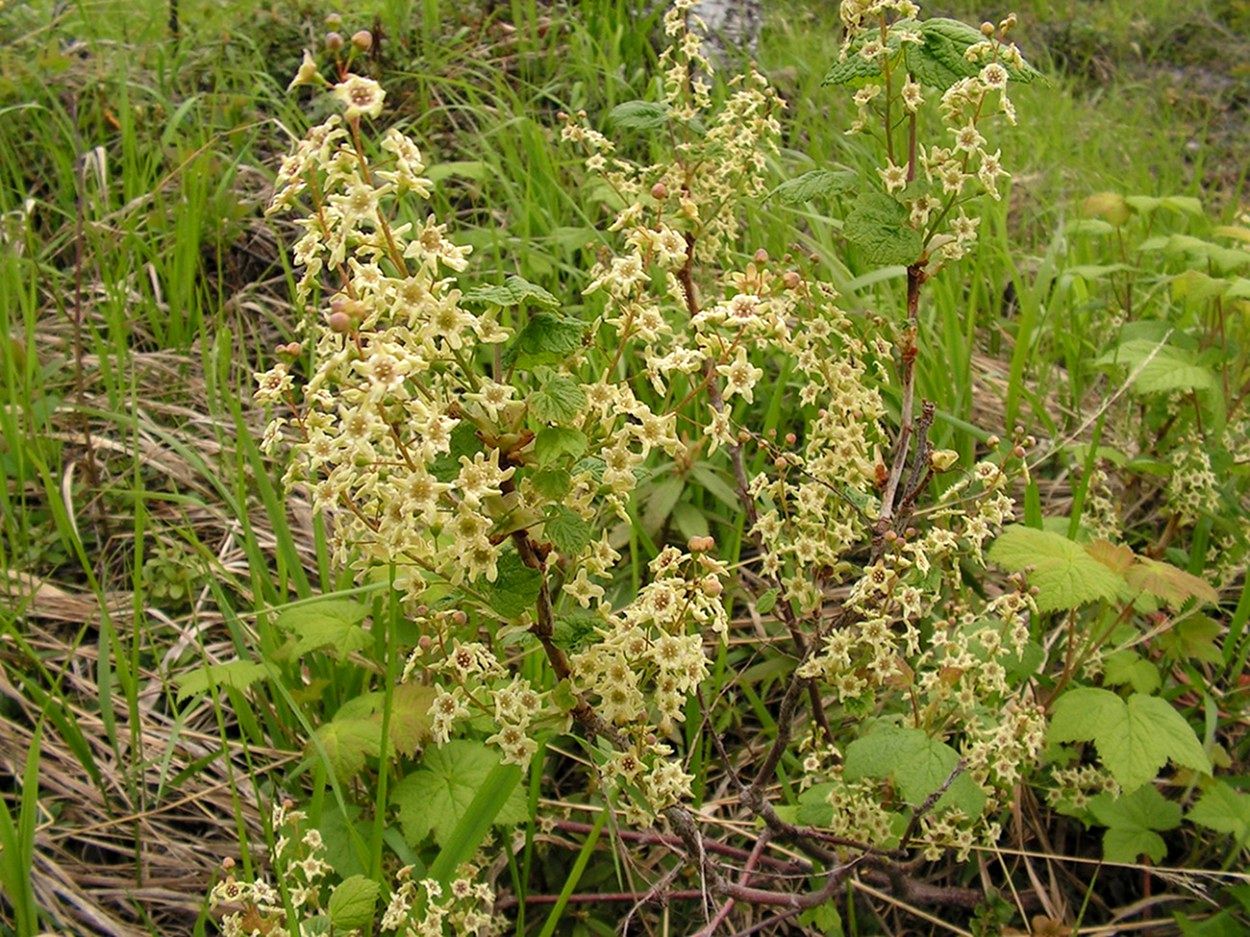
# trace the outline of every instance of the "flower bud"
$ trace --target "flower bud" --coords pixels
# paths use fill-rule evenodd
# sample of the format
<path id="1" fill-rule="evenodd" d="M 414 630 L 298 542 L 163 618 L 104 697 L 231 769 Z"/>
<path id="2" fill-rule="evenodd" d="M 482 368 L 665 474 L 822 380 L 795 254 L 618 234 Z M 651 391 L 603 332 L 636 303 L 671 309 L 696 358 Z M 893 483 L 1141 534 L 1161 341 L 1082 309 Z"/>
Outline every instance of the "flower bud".
<path id="1" fill-rule="evenodd" d="M 427 635 L 422 635 L 418 640 L 418 646 L 423 650 L 427 650 L 432 646 L 433 642 L 431 638 Z"/>
<path id="2" fill-rule="evenodd" d="M 652 187 L 650 191 L 651 196 L 658 201 L 664 200 L 668 195 L 668 190 L 663 182 L 656 182 Z"/>
<path id="3" fill-rule="evenodd" d="M 930 465 L 936 472 L 943 472 L 947 471 L 957 463 L 959 457 L 957 452 L 953 450 L 942 449 L 932 451 L 929 456 Z"/>
<path id="4" fill-rule="evenodd" d="M 761 248 L 754 253 L 754 261 L 758 264 L 763 264 L 768 262 L 769 256 L 766 250 Z"/>
<path id="5" fill-rule="evenodd" d="M 1019 460 L 1025 458 L 1026 452 L 1025 447 L 1017 445 L 1012 449 L 1012 455 Z"/>
<path id="6" fill-rule="evenodd" d="M 362 52 L 368 52 L 371 48 L 373 44 L 373 37 L 370 31 L 366 30 L 359 30 L 352 35 L 351 42 L 356 48 Z"/>
<path id="7" fill-rule="evenodd" d="M 801 276 L 797 271 L 789 270 L 784 273 L 782 277 L 782 282 L 787 289 L 793 290 L 798 288 L 801 283 Z"/>
<path id="8" fill-rule="evenodd" d="M 461 610 L 457 610 L 451 614 L 452 622 L 458 626 L 462 626 L 466 624 L 468 619 L 466 613 Z"/>
<path id="9" fill-rule="evenodd" d="M 331 31 L 326 34 L 324 38 L 324 42 L 325 46 L 329 51 L 336 52 L 342 49 L 344 45 L 344 41 L 342 35 L 335 31 Z"/>
<path id="10" fill-rule="evenodd" d="M 332 312 L 328 318 L 328 324 L 330 329 L 334 332 L 340 334 L 345 334 L 351 331 L 352 327 L 352 318 L 344 312 Z"/>
<path id="11" fill-rule="evenodd" d="M 227 871 L 234 868 L 235 864 L 235 860 L 231 857 L 228 856 L 222 859 L 221 866 L 222 868 Z"/>
<path id="12" fill-rule="evenodd" d="M 785 442 L 789 445 L 794 445 L 797 441 L 797 437 L 795 433 L 791 432 L 786 434 L 785 438 Z"/>
<path id="13" fill-rule="evenodd" d="M 338 12 L 333 12 L 326 15 L 324 19 L 324 23 L 327 29 L 335 30 L 341 27 L 342 23 L 342 17 Z"/>
<path id="14" fill-rule="evenodd" d="M 992 36 L 995 30 L 994 25 L 990 22 L 986 21 L 981 24 L 980 29 L 981 34 L 987 38 Z"/>
<path id="15" fill-rule="evenodd" d="M 715 598 L 722 594 L 723 590 L 723 585 L 717 576 L 710 575 L 705 577 L 701 581 L 700 586 L 703 593 L 709 597 Z"/>
<path id="16" fill-rule="evenodd" d="M 997 435 L 990 435 L 985 441 L 987 447 L 994 448 L 998 446 L 1001 440 Z"/>

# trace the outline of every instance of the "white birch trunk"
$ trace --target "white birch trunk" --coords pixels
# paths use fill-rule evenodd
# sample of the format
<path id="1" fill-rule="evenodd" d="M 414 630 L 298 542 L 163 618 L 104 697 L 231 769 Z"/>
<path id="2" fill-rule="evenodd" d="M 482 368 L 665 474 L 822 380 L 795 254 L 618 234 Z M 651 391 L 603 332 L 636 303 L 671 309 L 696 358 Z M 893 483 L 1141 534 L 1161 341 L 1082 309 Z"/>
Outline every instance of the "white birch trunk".
<path id="1" fill-rule="evenodd" d="M 710 43 L 718 52 L 718 58 L 724 59 L 725 55 L 739 50 L 752 56 L 756 53 L 762 21 L 762 0 L 701 0 L 692 11 L 702 18 L 707 25 Z"/>

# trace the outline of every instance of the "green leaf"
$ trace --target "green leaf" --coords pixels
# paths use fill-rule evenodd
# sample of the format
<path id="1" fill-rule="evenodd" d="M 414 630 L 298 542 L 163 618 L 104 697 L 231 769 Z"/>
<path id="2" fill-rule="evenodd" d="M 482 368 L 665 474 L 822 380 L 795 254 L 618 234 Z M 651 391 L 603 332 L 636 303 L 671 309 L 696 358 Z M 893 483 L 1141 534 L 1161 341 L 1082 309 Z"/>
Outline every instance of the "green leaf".
<path id="1" fill-rule="evenodd" d="M 516 552 L 509 551 L 502 554 L 497 563 L 497 574 L 495 582 L 491 583 L 483 578 L 476 583 L 476 588 L 484 594 L 491 607 L 505 619 L 515 620 L 534 610 L 541 585 L 541 573 L 527 566 Z"/>
<path id="2" fill-rule="evenodd" d="M 1173 300 L 1192 306 L 1203 304 L 1222 296 L 1228 291 L 1231 285 L 1227 279 L 1213 277 L 1201 271 L 1195 270 L 1188 270 L 1172 278 L 1170 285 L 1170 293 Z"/>
<path id="3" fill-rule="evenodd" d="M 433 687 L 410 682 L 397 685 L 392 692 L 391 712 L 388 735 L 391 749 L 401 755 L 411 758 L 421 746 L 430 739 L 432 724 L 430 708 L 436 692 Z M 371 719 L 380 734 L 385 702 L 385 692 L 374 691 L 361 694 L 345 702 L 335 713 L 335 720 L 356 719 Z"/>
<path id="4" fill-rule="evenodd" d="M 913 806 L 919 806 L 946 781 L 959 761 L 959 754 L 948 745 L 918 729 L 892 726 L 877 729 L 847 745 L 844 764 L 844 777 L 851 781 L 866 777 L 881 779 L 890 778 L 896 783 L 904 800 Z M 937 807 L 956 807 L 971 817 L 979 816 L 985 804 L 985 795 L 966 773 L 960 773 L 937 803 Z"/>
<path id="5" fill-rule="evenodd" d="M 882 70 L 877 59 L 869 60 L 860 55 L 857 47 L 851 47 L 845 57 L 838 60 L 832 65 L 822 81 L 823 86 L 847 84 L 880 75 Z"/>
<path id="6" fill-rule="evenodd" d="M 1136 211 L 1143 214 L 1149 214 L 1161 208 L 1200 217 L 1204 214 L 1201 201 L 1195 197 L 1173 196 L 1156 197 L 1136 195 L 1126 197 L 1125 201 Z"/>
<path id="7" fill-rule="evenodd" d="M 181 703 L 188 697 L 206 692 L 215 688 L 245 689 L 257 681 L 267 676 L 267 669 L 263 664 L 242 659 L 236 659 L 225 663 L 203 666 L 187 672 L 176 678 L 178 687 L 177 702 Z"/>
<path id="8" fill-rule="evenodd" d="M 1149 593 L 1161 599 L 1174 609 L 1179 609 L 1191 599 L 1196 599 L 1199 604 L 1219 604 L 1219 593 L 1204 580 L 1170 564 L 1147 557 L 1137 557 L 1136 561 L 1125 573 L 1125 579 L 1132 588 Z"/>
<path id="9" fill-rule="evenodd" d="M 449 446 L 449 452 L 439 456 L 429 464 L 429 472 L 442 482 L 450 482 L 457 476 L 461 468 L 460 459 L 463 455 L 471 460 L 476 453 L 484 451 L 482 443 L 472 422 L 468 419 L 459 421 L 452 431 Z"/>
<path id="10" fill-rule="evenodd" d="M 463 863 L 469 860 L 478 849 L 493 825 L 510 825 L 525 820 L 524 799 L 517 796 L 521 772 L 518 766 L 498 763 L 490 771 L 478 788 L 464 815 L 456 825 L 429 869 L 429 876 L 446 885 Z"/>
<path id="11" fill-rule="evenodd" d="M 575 512 L 565 506 L 550 506 L 544 519 L 544 535 L 556 548 L 563 557 L 574 557 L 581 553 L 592 540 L 592 532 L 589 524 Z"/>
<path id="12" fill-rule="evenodd" d="M 378 882 L 362 875 L 353 875 L 335 886 L 328 903 L 328 912 L 331 923 L 335 929 L 350 930 L 367 928 L 373 921 L 374 910 L 380 887 Z"/>
<path id="13" fill-rule="evenodd" d="M 686 481 L 684 477 L 676 474 L 658 480 L 647 494 L 644 501 L 645 507 L 640 518 L 643 529 L 653 538 L 659 533 L 680 499 L 685 487 Z"/>
<path id="14" fill-rule="evenodd" d="M 538 432 L 534 444 L 534 452 L 540 466 L 547 467 L 558 461 L 562 461 L 567 458 L 574 461 L 582 456 L 588 449 L 588 439 L 582 431 L 568 427 L 545 427 Z"/>
<path id="15" fill-rule="evenodd" d="M 855 187 L 858 177 L 855 173 L 846 170 L 836 171 L 824 169 L 814 169 L 781 183 L 768 195 L 766 200 L 775 198 L 785 204 L 801 204 L 818 197 L 828 197 L 842 194 L 851 190 Z"/>
<path id="16" fill-rule="evenodd" d="M 1069 609 L 1097 600 L 1115 600 L 1126 589 L 1123 577 L 1101 563 L 1080 545 L 1057 533 L 1018 525 L 1006 527 L 992 545 L 987 555 L 991 561 L 1011 572 L 1030 570 L 1027 581 L 1039 590 L 1036 600 L 1040 612 Z"/>
<path id="17" fill-rule="evenodd" d="M 530 475 L 530 479 L 536 490 L 547 499 L 554 500 L 560 500 L 570 491 L 572 479 L 569 472 L 563 469 L 547 468 Z"/>
<path id="18" fill-rule="evenodd" d="M 505 351 L 501 361 L 506 368 L 516 366 L 527 369 L 540 365 L 557 365 L 581 347 L 587 324 L 580 319 L 548 311 L 538 311 L 533 314 Z"/>
<path id="19" fill-rule="evenodd" d="M 530 413 L 539 423 L 568 423 L 585 410 L 587 403 L 585 395 L 576 381 L 565 375 L 554 374 L 547 377 L 540 388 L 529 396 L 528 400 Z"/>
<path id="20" fill-rule="evenodd" d="M 776 588 L 771 588 L 760 594 L 755 604 L 756 610 L 759 614 L 764 615 L 769 614 L 776 605 L 779 593 Z"/>
<path id="21" fill-rule="evenodd" d="M 611 124 L 620 129 L 641 130 L 656 129 L 665 125 L 669 117 L 670 109 L 667 103 L 638 100 L 631 100 L 618 105 L 609 112 L 608 119 Z"/>
<path id="22" fill-rule="evenodd" d="M 1167 393 L 1191 390 L 1209 390 L 1216 386 L 1215 376 L 1209 368 L 1197 362 L 1195 354 L 1187 350 L 1145 339 L 1132 339 L 1096 360 L 1095 365 L 1101 367 L 1115 366 L 1126 370 L 1134 391 L 1139 394 Z"/>
<path id="23" fill-rule="evenodd" d="M 831 825 L 833 817 L 830 796 L 834 788 L 834 783 L 817 783 L 798 795 L 794 822 L 800 825 L 821 828 L 827 828 Z"/>
<path id="24" fill-rule="evenodd" d="M 379 757 L 381 748 L 381 731 L 379 722 L 374 718 L 336 718 L 318 728 L 315 734 L 316 741 L 324 751 L 330 767 L 341 782 L 349 781 L 364 768 L 366 757 Z M 308 748 L 310 754 L 315 758 L 319 753 L 315 743 L 310 740 Z"/>
<path id="25" fill-rule="evenodd" d="M 296 637 L 292 653 L 298 656 L 319 648 L 330 647 L 334 656 L 341 660 L 349 653 L 365 646 L 369 640 L 369 634 L 358 625 L 368 613 L 368 609 L 360 603 L 347 599 L 328 598 L 300 604 L 284 610 L 278 617 L 276 623 L 279 628 L 293 633 Z"/>
<path id="26" fill-rule="evenodd" d="M 546 307 L 559 307 L 559 300 L 545 289 L 517 275 L 508 275 L 502 285 L 484 285 L 471 289 L 462 296 L 464 302 L 490 304 L 503 307 L 523 305 L 527 302 Z"/>
<path id="27" fill-rule="evenodd" d="M 599 628 L 605 624 L 603 617 L 593 609 L 574 608 L 569 612 L 558 617 L 554 626 L 554 633 L 552 639 L 556 645 L 567 651 L 579 650 L 596 638 Z"/>
<path id="28" fill-rule="evenodd" d="M 970 47 L 983 41 L 984 37 L 977 28 L 957 20 L 935 17 L 920 23 L 921 43 L 908 43 L 904 45 L 906 63 L 914 78 L 921 83 L 944 91 L 961 79 L 978 74 L 985 63 L 968 61 L 966 54 Z M 1004 62 L 1009 78 L 1020 83 L 1029 83 L 1039 76 L 1039 72 L 1026 63 L 1019 66 Z"/>
<path id="29" fill-rule="evenodd" d="M 391 802 L 398 809 L 400 822 L 405 838 L 410 845 L 419 845 L 431 832 L 439 845 L 446 844 L 482 786 L 501 762 L 498 754 L 481 743 L 467 740 L 452 740 L 446 744 L 426 751 L 421 768 L 407 775 L 392 791 Z M 523 821 L 527 815 L 525 799 L 516 785 L 494 818 L 495 825 L 510 825 Z"/>
<path id="30" fill-rule="evenodd" d="M 1127 793 L 1155 778 L 1168 761 L 1210 774 L 1210 762 L 1192 728 L 1168 701 L 1136 692 L 1126 702 L 1113 692 L 1104 689 L 1083 687 L 1068 691 L 1055 702 L 1048 736 L 1051 742 L 1093 742 L 1105 766 Z"/>
<path id="31" fill-rule="evenodd" d="M 1116 799 L 1104 792 L 1091 799 L 1089 806 L 1090 812 L 1098 823 L 1108 828 L 1104 836 L 1104 856 L 1108 861 L 1134 863 L 1144 854 L 1153 862 L 1158 863 L 1166 857 L 1166 844 L 1156 832 L 1175 829 L 1181 822 L 1181 808 L 1176 803 L 1165 799 L 1153 785 L 1145 785 Z"/>
<path id="32" fill-rule="evenodd" d="M 691 470 L 691 474 L 707 492 L 733 511 L 740 510 L 741 503 L 735 490 L 712 465 L 705 463 L 696 463 Z"/>
<path id="33" fill-rule="evenodd" d="M 932 18 L 922 23 L 920 27 L 923 42 L 905 46 L 905 62 L 915 80 L 925 85 L 944 91 L 963 78 L 977 75 L 981 64 L 968 61 L 965 55 L 968 48 L 984 39 L 978 30 L 960 21 L 941 18 Z"/>
<path id="34" fill-rule="evenodd" d="M 1215 664 L 1223 662 L 1223 655 L 1216 641 L 1223 633 L 1224 627 L 1221 623 L 1205 616 L 1190 616 L 1173 623 L 1171 627 L 1156 638 L 1156 642 L 1168 658 L 1175 660 L 1191 660 Z"/>
<path id="35" fill-rule="evenodd" d="M 1155 692 L 1162 685 L 1158 669 L 1154 664 L 1132 651 L 1122 650 L 1109 655 L 1104 662 L 1104 683 L 1115 686 L 1130 685 L 1137 692 L 1147 694 Z"/>
<path id="36" fill-rule="evenodd" d="M 1250 795 L 1239 792 L 1223 781 L 1215 781 L 1202 795 L 1187 816 L 1188 821 L 1215 831 L 1233 836 L 1240 847 L 1250 844 Z"/>
<path id="37" fill-rule="evenodd" d="M 849 241 L 861 249 L 869 262 L 884 266 L 913 264 L 919 257 L 923 246 L 921 233 L 909 226 L 909 211 L 891 196 L 877 191 L 864 191 L 859 195 L 845 219 L 844 232 Z"/>

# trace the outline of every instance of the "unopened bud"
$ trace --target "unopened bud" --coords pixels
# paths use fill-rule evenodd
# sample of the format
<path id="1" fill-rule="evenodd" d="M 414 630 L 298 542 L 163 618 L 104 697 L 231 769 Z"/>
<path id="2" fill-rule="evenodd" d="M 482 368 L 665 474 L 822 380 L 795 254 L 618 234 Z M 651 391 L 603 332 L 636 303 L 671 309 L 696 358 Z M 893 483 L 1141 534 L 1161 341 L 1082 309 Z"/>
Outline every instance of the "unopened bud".
<path id="1" fill-rule="evenodd" d="M 701 589 L 706 596 L 714 598 L 722 594 L 723 590 L 723 585 L 718 577 L 709 575 L 701 581 Z"/>
<path id="2" fill-rule="evenodd" d="M 422 635 L 418 640 L 418 646 L 423 650 L 427 650 L 432 646 L 433 642 L 431 638 L 427 635 Z"/>
<path id="3" fill-rule="evenodd" d="M 898 535 L 896 531 L 889 529 L 883 535 L 883 540 L 888 543 L 892 543 L 898 540 Z"/>
<path id="4" fill-rule="evenodd" d="M 692 553 L 707 552 L 715 549 L 715 539 L 710 536 L 703 535 L 690 537 L 687 544 L 688 550 Z"/>
<path id="5" fill-rule="evenodd" d="M 668 190 L 663 182 L 656 182 L 650 190 L 652 198 L 661 201 L 668 197 Z"/>
<path id="6" fill-rule="evenodd" d="M 987 38 L 993 35 L 995 30 L 994 25 L 990 22 L 986 21 L 981 24 L 980 29 L 981 34 Z"/>
<path id="7" fill-rule="evenodd" d="M 779 470 L 785 469 L 786 465 L 786 461 L 784 457 L 780 456 L 774 460 L 774 467 Z"/>
<path id="8" fill-rule="evenodd" d="M 914 527 L 908 527 L 903 531 L 903 536 L 907 539 L 912 539 L 916 537 L 919 531 Z"/>
<path id="9" fill-rule="evenodd" d="M 333 12 L 326 15 L 324 19 L 325 26 L 329 29 L 337 30 L 342 24 L 342 17 L 338 12 Z"/>
<path id="10" fill-rule="evenodd" d="M 371 48 L 373 44 L 373 37 L 370 31 L 366 30 L 360 30 L 352 35 L 351 40 L 352 44 L 359 50 L 363 52 L 368 52 Z"/>
<path id="11" fill-rule="evenodd" d="M 231 857 L 227 856 L 222 860 L 221 865 L 223 869 L 228 871 L 234 868 L 235 864 L 235 860 Z"/>
<path id="12" fill-rule="evenodd" d="M 468 620 L 467 614 L 461 610 L 457 610 L 450 615 L 455 625 L 461 626 L 465 625 Z"/>
<path id="13" fill-rule="evenodd" d="M 801 283 L 801 276 L 797 271 L 789 270 L 784 273 L 782 277 L 782 282 L 787 289 L 793 290 L 798 288 Z"/>
<path id="14" fill-rule="evenodd" d="M 324 43 L 326 48 L 331 51 L 336 52 L 342 49 L 344 45 L 344 41 L 342 35 L 334 30 L 326 34 L 324 38 Z"/>
<path id="15" fill-rule="evenodd" d="M 797 437 L 795 433 L 791 432 L 786 434 L 785 438 L 785 442 L 789 445 L 794 445 L 797 441 Z"/>
<path id="16" fill-rule="evenodd" d="M 352 319 L 344 312 L 332 312 L 328 318 L 328 324 L 330 329 L 334 332 L 340 334 L 345 334 L 351 331 L 352 327 Z"/>
<path id="17" fill-rule="evenodd" d="M 990 435 L 985 441 L 987 446 L 991 448 L 997 447 L 1001 440 L 997 435 Z"/>
<path id="18" fill-rule="evenodd" d="M 1013 448 L 1012 453 L 1013 456 L 1018 459 L 1022 459 L 1026 456 L 1026 451 L 1024 447 L 1018 445 Z"/>
<path id="19" fill-rule="evenodd" d="M 809 261 L 814 264 L 819 263 L 820 261 L 820 255 L 815 252 L 811 252 L 808 256 Z"/>
<path id="20" fill-rule="evenodd" d="M 754 253 L 754 261 L 758 264 L 763 264 L 768 262 L 769 256 L 766 250 L 761 248 Z"/>

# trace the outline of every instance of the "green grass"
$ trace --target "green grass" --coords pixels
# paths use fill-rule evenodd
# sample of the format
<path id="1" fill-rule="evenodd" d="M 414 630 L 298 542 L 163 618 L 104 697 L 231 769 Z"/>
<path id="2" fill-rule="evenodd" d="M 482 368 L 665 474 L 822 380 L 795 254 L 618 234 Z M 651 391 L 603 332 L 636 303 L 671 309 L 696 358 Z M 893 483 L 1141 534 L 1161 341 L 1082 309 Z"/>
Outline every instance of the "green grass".
<path id="1" fill-rule="evenodd" d="M 0 732 L 2 925 L 21 935 L 92 927 L 74 900 L 119 933 L 182 933 L 207 926 L 194 911 L 220 859 L 262 828 L 254 797 L 312 785 L 314 821 L 350 826 L 362 792 L 327 788 L 322 764 L 293 770 L 314 722 L 356 691 L 345 668 L 318 660 L 305 678 L 331 685 L 326 700 L 230 691 L 216 704 L 177 702 L 172 677 L 196 665 L 278 647 L 272 609 L 350 584 L 331 564 L 323 530 L 301 498 L 285 499 L 257 446 L 262 420 L 250 403 L 251 374 L 294 334 L 303 312 L 289 304 L 293 276 L 278 248 L 292 230 L 258 211 L 280 154 L 307 121 L 300 98 L 282 92 L 306 42 L 322 30 L 310 5 L 181 2 L 181 37 L 171 39 L 165 2 L 14 3 L 0 12 L 0 579 L 4 688 L 0 717 L 36 730 L 28 755 L 15 747 L 31 733 Z M 1022 44 L 1052 68 L 1049 82 L 1018 93 L 1019 125 L 1003 134 L 1004 161 L 1016 174 L 1009 196 L 992 208 L 976 252 L 926 294 L 920 343 L 939 366 L 922 368 L 918 392 L 940 409 L 932 441 L 970 456 L 988 433 L 1006 434 L 1017 421 L 1045 439 L 1075 431 L 1108 389 L 1088 363 L 1106 349 L 1099 306 L 1061 271 L 1099 260 L 1095 248 L 1066 234 L 1081 199 L 1095 190 L 1200 196 L 1225 221 L 1243 194 L 1245 167 L 1228 156 L 1229 112 L 1168 91 L 1170 55 L 1187 68 L 1218 71 L 1250 15 L 1238 2 L 1196 4 L 1179 20 L 1174 4 L 1144 1 L 1096 4 L 1036 0 L 1022 9 Z M 557 111 L 602 113 L 645 92 L 657 15 L 633 15 L 626 0 L 587 0 L 574 15 L 515 0 L 482 17 L 469 4 L 383 0 L 345 15 L 345 30 L 381 23 L 380 61 L 401 124 L 425 145 L 439 189 L 432 210 L 475 248 L 474 269 L 484 283 L 515 272 L 573 300 L 593 252 L 600 207 L 573 153 L 558 144 Z M 868 157 L 842 134 L 849 109 L 819 83 L 838 46 L 830 5 L 784 0 L 772 9 L 758 59 L 790 104 L 779 179 L 822 162 L 862 164 Z M 745 240 L 775 256 L 805 253 L 834 277 L 850 309 L 892 317 L 902 305 L 904 272 L 860 269 L 838 234 L 836 207 L 760 211 Z M 550 860 L 543 879 L 568 882 L 541 934 L 555 933 L 571 889 L 609 880 L 611 862 L 591 861 L 602 818 L 574 861 Z M 764 732 L 778 675 L 752 650 L 735 649 L 718 663 L 718 684 L 755 665 L 743 687 Z M 632 576 L 681 521 L 647 523 L 645 508 L 630 532 Z M 27 879 L 28 857 L 41 849 L 81 883 L 92 868 L 116 888 L 74 883 L 56 893 L 46 864 Z M 701 517 L 730 517 L 697 472 L 675 494 Z M 380 809 L 361 828 L 359 861 L 378 867 L 388 843 Z M 181 594 L 160 592 L 144 563 L 159 554 Z M 129 887 L 166 878 L 172 889 L 119 897 Z M 1244 641 L 1228 641 L 1230 674 L 1245 665 Z M 969 1 L 943 5 L 954 15 L 996 14 Z M 1206 22 L 1221 27 L 1181 43 L 1181 26 Z M 1232 625 L 1240 637 L 1250 605 L 1243 593 Z M 783 427 L 785 416 L 773 407 L 761 429 Z M 524 877 L 531 872 L 533 828 L 527 834 Z M 1070 467 L 1051 462 L 1046 487 Z"/>

